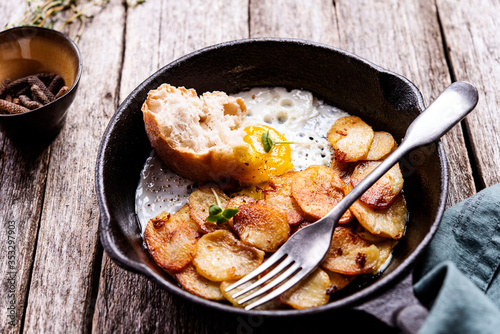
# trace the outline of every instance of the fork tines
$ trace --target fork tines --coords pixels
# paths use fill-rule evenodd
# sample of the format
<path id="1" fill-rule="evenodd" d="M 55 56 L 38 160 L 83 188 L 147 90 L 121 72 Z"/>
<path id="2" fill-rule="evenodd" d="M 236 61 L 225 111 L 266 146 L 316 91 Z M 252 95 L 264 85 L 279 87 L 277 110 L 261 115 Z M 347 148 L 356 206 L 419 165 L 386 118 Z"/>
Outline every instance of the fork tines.
<path id="1" fill-rule="evenodd" d="M 274 265 L 279 262 L 271 271 L 247 287 L 231 296 L 235 299 L 242 296 L 266 283 L 268 283 L 258 290 L 238 301 L 240 305 L 250 301 L 260 296 L 277 286 L 279 286 L 267 295 L 246 306 L 245 309 L 250 310 L 275 298 L 295 285 L 299 281 L 309 273 L 301 268 L 289 255 L 276 253 L 256 269 L 244 277 L 227 288 L 226 292 L 230 291 L 253 279 Z"/>

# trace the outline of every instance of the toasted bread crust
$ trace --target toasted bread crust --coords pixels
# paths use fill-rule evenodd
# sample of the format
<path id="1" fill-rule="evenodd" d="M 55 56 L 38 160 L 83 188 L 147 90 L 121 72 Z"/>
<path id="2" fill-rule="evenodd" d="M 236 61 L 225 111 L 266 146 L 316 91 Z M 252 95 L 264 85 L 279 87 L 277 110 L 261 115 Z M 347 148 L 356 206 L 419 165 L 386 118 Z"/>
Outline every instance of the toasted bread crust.
<path id="1" fill-rule="evenodd" d="M 156 90 L 150 91 L 147 99 L 143 104 L 142 109 L 146 132 L 152 147 L 166 165 L 179 175 L 195 181 L 205 181 L 226 182 L 238 171 L 232 166 L 225 163 L 233 160 L 231 143 L 224 143 L 218 147 L 208 143 L 204 146 L 203 139 L 200 139 L 202 148 L 195 152 L 188 147 L 183 147 L 183 138 L 174 138 L 170 135 L 161 130 L 164 126 L 158 114 L 158 95 L 162 93 L 162 98 L 168 99 L 169 96 L 181 97 L 194 102 L 207 108 L 219 107 L 230 120 L 236 123 L 235 128 L 237 128 L 241 120 L 246 113 L 246 107 L 242 99 L 230 97 L 222 92 L 205 93 L 200 99 L 195 90 L 182 87 L 176 88 L 164 83 Z M 175 118 L 175 110 L 170 111 L 165 108 L 159 112 Z M 186 127 L 186 137 L 191 137 L 189 124 L 181 124 Z M 208 114 L 210 110 L 202 110 Z M 231 131 L 230 124 L 227 131 Z M 216 136 L 218 130 L 214 130 Z M 188 110 L 186 114 L 192 112 Z"/>
<path id="2" fill-rule="evenodd" d="M 160 126 L 154 114 L 143 108 L 143 113 L 146 131 L 152 147 L 160 157 L 165 164 L 180 176 L 188 178 L 194 181 L 208 181 L 207 176 L 213 173 L 210 162 L 211 160 L 211 153 L 207 152 L 203 154 L 196 154 L 182 150 L 171 143 L 168 138 L 161 133 Z"/>

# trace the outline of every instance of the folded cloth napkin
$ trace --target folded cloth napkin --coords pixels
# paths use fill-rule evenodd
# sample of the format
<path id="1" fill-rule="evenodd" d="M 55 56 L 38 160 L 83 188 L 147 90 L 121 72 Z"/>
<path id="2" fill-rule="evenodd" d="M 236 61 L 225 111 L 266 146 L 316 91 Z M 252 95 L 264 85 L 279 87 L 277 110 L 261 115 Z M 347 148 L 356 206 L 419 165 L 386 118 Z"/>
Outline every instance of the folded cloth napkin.
<path id="1" fill-rule="evenodd" d="M 419 333 L 500 333 L 500 184 L 487 188 L 447 210 L 433 239 L 423 256 L 418 262 L 414 272 L 414 290 L 421 302 L 430 309 L 429 315 Z"/>

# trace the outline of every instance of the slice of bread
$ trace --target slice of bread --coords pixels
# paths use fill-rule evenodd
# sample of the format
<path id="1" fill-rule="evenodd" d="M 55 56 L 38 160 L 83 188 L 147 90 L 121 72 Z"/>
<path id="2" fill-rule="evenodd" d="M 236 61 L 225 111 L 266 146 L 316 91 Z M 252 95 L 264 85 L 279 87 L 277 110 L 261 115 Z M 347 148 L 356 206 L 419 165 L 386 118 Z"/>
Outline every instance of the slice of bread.
<path id="1" fill-rule="evenodd" d="M 240 126 L 247 112 L 243 99 L 231 97 L 222 92 L 205 93 L 199 97 L 195 90 L 182 87 L 177 88 L 167 84 L 162 84 L 158 89 L 150 91 L 147 99 L 142 106 L 142 110 L 147 134 L 152 146 L 166 165 L 178 174 L 194 181 L 213 181 L 217 182 L 226 181 L 241 172 L 240 167 L 235 162 L 234 156 L 235 148 L 248 146 L 243 140 L 244 130 Z"/>

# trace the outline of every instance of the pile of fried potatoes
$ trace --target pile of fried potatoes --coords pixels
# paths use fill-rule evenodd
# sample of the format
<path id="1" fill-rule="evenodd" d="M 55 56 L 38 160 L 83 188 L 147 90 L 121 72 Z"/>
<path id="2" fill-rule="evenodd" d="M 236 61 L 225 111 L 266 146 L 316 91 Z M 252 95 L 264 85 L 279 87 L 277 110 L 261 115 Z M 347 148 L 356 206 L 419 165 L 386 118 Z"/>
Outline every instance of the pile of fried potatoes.
<path id="1" fill-rule="evenodd" d="M 211 300 L 228 301 L 235 306 L 239 306 L 232 296 L 244 286 L 227 293 L 224 289 L 262 264 L 266 257 L 274 252 L 297 230 L 320 219 L 332 209 L 340 200 L 398 146 L 392 135 L 386 132 L 374 132 L 371 127 L 357 116 L 339 118 L 326 135 L 334 148 L 334 157 L 330 167 L 315 164 L 302 171 L 291 171 L 272 178 L 264 188 L 259 198 L 243 195 L 229 196 L 220 189 L 204 185 L 190 194 L 188 204 L 174 214 L 163 213 L 149 221 L 144 233 L 145 242 L 152 257 L 159 266 L 173 276 L 184 289 L 198 296 Z M 403 235 L 408 217 L 405 199 L 402 194 L 403 178 L 399 165 L 395 165 L 345 212 L 334 232 L 329 252 L 319 267 L 301 283 L 260 308 L 270 309 L 291 307 L 297 309 L 316 307 L 327 303 L 331 295 L 347 286 L 357 275 L 376 274 L 389 260 L 392 249 Z M 222 208 L 238 208 L 237 215 L 222 224 L 208 222 L 209 206 L 218 202 Z"/>

